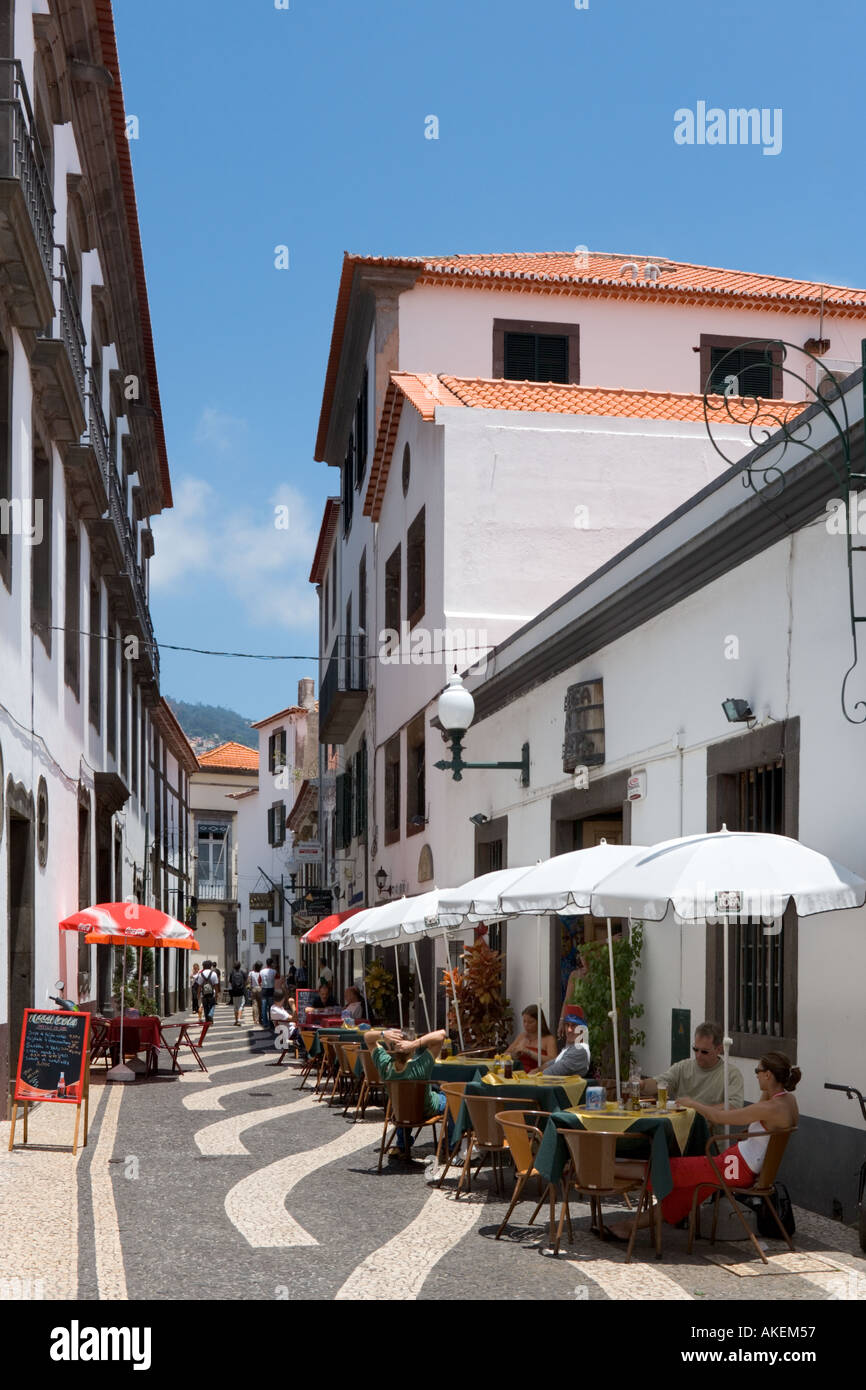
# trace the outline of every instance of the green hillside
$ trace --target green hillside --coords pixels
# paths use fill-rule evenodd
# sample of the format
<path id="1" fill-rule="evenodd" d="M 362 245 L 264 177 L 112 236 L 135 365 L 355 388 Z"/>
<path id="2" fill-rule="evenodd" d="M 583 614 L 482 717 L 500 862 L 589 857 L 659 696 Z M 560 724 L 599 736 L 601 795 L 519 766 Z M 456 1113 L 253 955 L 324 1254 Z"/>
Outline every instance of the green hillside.
<path id="1" fill-rule="evenodd" d="M 200 741 L 208 746 L 216 746 L 224 742 L 233 741 L 254 749 L 258 747 L 257 733 L 250 728 L 250 722 L 235 711 L 221 706 L 185 702 L 167 697 L 167 701 L 190 741 Z"/>

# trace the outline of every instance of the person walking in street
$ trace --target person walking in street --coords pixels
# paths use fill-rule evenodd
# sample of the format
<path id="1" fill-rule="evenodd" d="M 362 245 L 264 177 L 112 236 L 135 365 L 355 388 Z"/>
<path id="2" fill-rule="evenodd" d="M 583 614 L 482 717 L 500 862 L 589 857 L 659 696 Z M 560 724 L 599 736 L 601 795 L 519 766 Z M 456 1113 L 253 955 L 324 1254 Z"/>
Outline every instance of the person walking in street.
<path id="1" fill-rule="evenodd" d="M 219 977 L 216 970 L 212 968 L 212 962 L 205 960 L 201 975 L 201 998 L 204 1016 L 204 1021 L 212 1023 L 214 1019 L 214 1011 L 217 998 L 217 991 L 219 984 Z"/>
<path id="2" fill-rule="evenodd" d="M 245 999 L 246 976 L 240 965 L 239 961 L 235 960 L 229 976 L 229 985 L 231 1000 L 235 1015 L 235 1026 L 241 1026 L 242 1022 Z"/>
<path id="3" fill-rule="evenodd" d="M 294 992 L 297 986 L 297 980 L 295 964 L 291 961 L 286 976 L 286 988 L 288 992 Z"/>
<path id="4" fill-rule="evenodd" d="M 201 1022 L 201 1013 L 199 1004 L 200 984 L 200 968 L 196 967 L 191 977 L 191 994 L 192 1008 Z"/>
<path id="5" fill-rule="evenodd" d="M 251 997 L 254 1027 L 261 1024 L 261 973 L 262 965 L 261 961 L 256 960 L 248 976 L 248 984 L 251 991 Z"/>
<path id="6" fill-rule="evenodd" d="M 306 988 L 308 983 L 308 976 L 306 966 L 302 960 L 298 967 L 296 976 L 297 988 Z"/>
<path id="7" fill-rule="evenodd" d="M 274 997 L 276 974 L 272 959 L 268 958 L 265 966 L 261 971 L 261 1018 L 262 1026 L 270 1028 L 270 1007 Z"/>

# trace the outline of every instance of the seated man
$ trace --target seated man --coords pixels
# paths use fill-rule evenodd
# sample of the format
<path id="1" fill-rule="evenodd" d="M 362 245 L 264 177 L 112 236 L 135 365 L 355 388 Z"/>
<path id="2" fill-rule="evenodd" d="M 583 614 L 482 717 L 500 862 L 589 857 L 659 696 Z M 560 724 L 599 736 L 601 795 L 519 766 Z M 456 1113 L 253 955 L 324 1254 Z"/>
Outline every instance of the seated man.
<path id="1" fill-rule="evenodd" d="M 275 990 L 273 1003 L 270 1010 L 270 1016 L 275 1025 L 275 1031 L 279 1037 L 282 1032 L 281 1042 L 284 1037 L 287 1044 L 295 1045 L 299 1059 L 307 1062 L 308 1056 L 304 1042 L 297 1024 L 297 1016 L 294 1003 L 290 998 L 286 998 L 282 990 Z"/>
<path id="2" fill-rule="evenodd" d="M 543 1075 L 575 1076 L 587 1077 L 591 1058 L 588 1042 L 588 1031 L 585 1020 L 575 1014 L 567 1013 L 564 1021 L 566 1044 L 553 1061 L 543 1068 Z"/>
<path id="3" fill-rule="evenodd" d="M 703 1022 L 696 1029 L 693 1049 L 694 1057 L 674 1063 L 656 1078 L 643 1080 L 640 1085 L 642 1094 L 655 1097 L 660 1084 L 667 1087 L 669 1100 L 688 1095 L 706 1105 L 720 1105 L 724 1103 L 724 1086 L 723 1037 L 721 1026 L 713 1022 Z M 744 1083 L 742 1073 L 735 1066 L 729 1066 L 729 1109 L 741 1108 L 744 1103 Z"/>
<path id="4" fill-rule="evenodd" d="M 334 1010 L 337 1008 L 336 1002 L 331 992 L 330 985 L 326 983 L 319 985 L 318 994 L 318 1001 L 314 1006 L 316 1010 L 325 1010 L 329 1009 Z"/>
<path id="5" fill-rule="evenodd" d="M 400 1080 L 423 1080 L 429 1077 L 447 1036 L 445 1030 L 437 1030 L 414 1040 L 406 1040 L 399 1029 L 370 1029 L 365 1033 L 364 1043 L 371 1052 L 378 1071 L 383 1081 Z M 446 1110 L 447 1100 L 445 1095 L 427 1086 L 425 1093 L 424 1113 L 426 1118 L 440 1115 Z M 396 1140 L 398 1150 L 404 1153 L 405 1135 L 403 1130 L 398 1130 Z"/>

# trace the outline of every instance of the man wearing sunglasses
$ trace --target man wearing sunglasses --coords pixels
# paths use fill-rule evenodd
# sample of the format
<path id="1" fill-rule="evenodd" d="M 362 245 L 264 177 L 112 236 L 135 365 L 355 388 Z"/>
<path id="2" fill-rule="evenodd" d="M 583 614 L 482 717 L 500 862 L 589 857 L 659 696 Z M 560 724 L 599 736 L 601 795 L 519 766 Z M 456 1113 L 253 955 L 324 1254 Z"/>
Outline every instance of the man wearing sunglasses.
<path id="1" fill-rule="evenodd" d="M 659 1085 L 667 1087 L 668 1099 L 676 1099 L 681 1096 L 687 1096 L 708 1105 L 720 1105 L 724 1103 L 724 1090 L 723 1035 L 721 1027 L 717 1023 L 705 1022 L 696 1027 L 692 1058 L 674 1063 L 664 1072 L 654 1079 L 641 1081 L 641 1093 L 655 1098 Z M 738 1108 L 744 1105 L 744 1083 L 742 1074 L 736 1067 L 729 1065 L 729 1108 Z"/>

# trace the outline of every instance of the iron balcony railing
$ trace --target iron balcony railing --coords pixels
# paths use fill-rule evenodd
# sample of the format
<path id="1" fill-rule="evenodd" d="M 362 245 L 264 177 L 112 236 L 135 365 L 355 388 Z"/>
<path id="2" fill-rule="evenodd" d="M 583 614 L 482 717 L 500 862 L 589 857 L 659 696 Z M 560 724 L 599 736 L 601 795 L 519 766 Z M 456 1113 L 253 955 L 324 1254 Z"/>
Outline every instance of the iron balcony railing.
<path id="1" fill-rule="evenodd" d="M 87 431 L 81 442 L 93 449 L 107 492 L 109 483 L 109 436 L 102 407 L 100 395 L 100 386 L 91 367 L 89 371 L 89 389 L 87 395 Z"/>
<path id="2" fill-rule="evenodd" d="M 35 121 L 20 61 L 11 57 L 0 60 L 0 177 L 15 179 L 20 182 L 46 278 L 50 287 L 53 277 L 53 232 L 54 208 L 47 173 L 48 166 L 37 134 Z"/>
<path id="3" fill-rule="evenodd" d="M 365 692 L 367 688 L 366 638 L 338 636 L 327 664 L 320 688 L 320 724 L 324 726 L 333 703 L 339 694 L 349 692 Z"/>
<path id="4" fill-rule="evenodd" d="M 86 388 L 86 374 L 85 357 L 86 341 L 80 308 L 71 275 L 65 248 L 59 245 L 60 273 L 59 279 L 60 293 L 60 335 L 68 353 L 82 406 L 85 404 Z"/>
<path id="5" fill-rule="evenodd" d="M 116 470 L 112 467 L 109 473 L 109 512 L 122 547 L 124 558 L 124 570 L 130 582 L 137 619 L 150 648 L 155 674 L 159 673 L 159 658 L 142 575 L 137 559 L 135 537 L 130 523 Z"/>
<path id="6" fill-rule="evenodd" d="M 214 880 L 198 878 L 196 884 L 196 896 L 199 902 L 214 902 L 218 901 L 229 902 L 235 901 L 237 897 L 237 880 L 227 878 Z"/>

